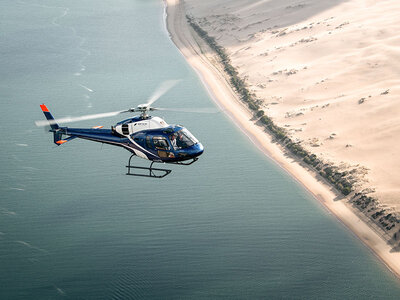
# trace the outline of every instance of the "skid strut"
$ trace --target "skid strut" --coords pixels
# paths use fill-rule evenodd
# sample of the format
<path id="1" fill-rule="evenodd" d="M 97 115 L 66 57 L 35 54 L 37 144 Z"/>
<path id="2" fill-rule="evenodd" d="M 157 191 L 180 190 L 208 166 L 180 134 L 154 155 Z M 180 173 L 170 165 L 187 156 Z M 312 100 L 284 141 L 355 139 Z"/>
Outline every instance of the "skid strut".
<path id="1" fill-rule="evenodd" d="M 127 171 L 126 175 L 136 176 L 147 177 L 158 178 L 162 178 L 166 176 L 172 172 L 172 170 L 168 169 L 154 168 L 152 167 L 155 162 L 154 160 L 151 164 L 150 167 L 145 167 L 135 166 L 131 165 L 131 158 L 135 156 L 133 153 L 129 159 L 127 167 L 128 171 Z M 131 169 L 138 170 L 146 170 L 150 172 L 148 174 L 144 173 L 133 173 L 132 174 Z"/>

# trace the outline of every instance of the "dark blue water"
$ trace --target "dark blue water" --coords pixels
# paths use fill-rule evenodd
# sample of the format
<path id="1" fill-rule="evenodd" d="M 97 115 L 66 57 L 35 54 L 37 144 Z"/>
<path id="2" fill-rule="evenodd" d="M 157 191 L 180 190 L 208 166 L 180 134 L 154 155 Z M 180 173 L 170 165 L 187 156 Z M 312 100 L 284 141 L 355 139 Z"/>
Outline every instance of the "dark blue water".
<path id="1" fill-rule="evenodd" d="M 81 1 L 16 1 L 2 0 L 0 4 L 0 94 L 2 113 L 0 120 L 1 177 L 0 190 L 0 299 L 138 299 L 145 298 L 180 299 L 240 298 L 255 299 L 266 298 L 339 299 L 344 298 L 399 299 L 400 283 L 362 244 L 289 176 L 257 150 L 224 114 L 189 114 L 164 112 L 160 115 L 168 122 L 183 124 L 205 145 L 205 152 L 199 161 L 191 166 L 173 166 L 173 172 L 163 180 L 129 177 L 124 175 L 129 153 L 123 149 L 77 140 L 55 148 L 49 134 L 34 126 L 34 120 L 44 119 L 38 105 L 45 102 L 56 117 L 127 109 L 145 101 L 163 80 L 182 79 L 180 83 L 156 103 L 165 107 L 214 107 L 212 102 L 197 77 L 168 38 L 163 22 L 163 3 L 155 0 Z M 81 122 L 76 126 L 114 125 L 120 118 Z"/>

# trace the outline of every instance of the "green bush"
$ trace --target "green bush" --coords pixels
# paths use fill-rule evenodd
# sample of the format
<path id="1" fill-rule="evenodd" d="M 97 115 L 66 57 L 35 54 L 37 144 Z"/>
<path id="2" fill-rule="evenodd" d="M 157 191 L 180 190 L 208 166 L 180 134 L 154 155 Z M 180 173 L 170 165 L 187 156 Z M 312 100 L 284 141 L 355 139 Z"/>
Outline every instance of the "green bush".
<path id="1" fill-rule="evenodd" d="M 257 111 L 259 107 L 259 106 L 252 101 L 250 101 L 249 100 L 248 105 L 251 110 Z"/>
<path id="2" fill-rule="evenodd" d="M 270 124 L 271 123 L 271 119 L 267 116 L 265 114 L 262 118 L 261 116 L 261 122 L 266 125 Z"/>
<path id="3" fill-rule="evenodd" d="M 258 110 L 256 115 L 257 117 L 261 117 L 264 116 L 264 111 L 262 110 Z"/>

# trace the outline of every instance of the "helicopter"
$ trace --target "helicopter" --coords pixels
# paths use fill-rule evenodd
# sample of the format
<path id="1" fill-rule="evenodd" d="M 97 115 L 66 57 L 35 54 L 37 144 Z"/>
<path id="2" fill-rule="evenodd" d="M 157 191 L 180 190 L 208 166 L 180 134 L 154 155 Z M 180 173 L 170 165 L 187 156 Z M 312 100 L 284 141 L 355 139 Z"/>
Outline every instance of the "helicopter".
<path id="1" fill-rule="evenodd" d="M 126 166 L 127 170 L 126 175 L 138 176 L 156 178 L 163 178 L 172 172 L 172 170 L 163 168 L 154 168 L 153 163 L 159 163 L 185 165 L 190 165 L 197 161 L 199 156 L 203 153 L 204 149 L 203 145 L 184 127 L 180 125 L 168 125 L 165 120 L 160 117 L 154 116 L 150 116 L 149 112 L 160 110 L 173 110 L 153 107 L 151 105 L 172 87 L 177 81 L 166 81 L 161 85 L 145 104 L 141 104 L 134 108 L 119 111 L 75 117 L 70 117 L 55 119 L 45 104 L 40 105 L 42 111 L 48 121 L 36 121 L 36 126 L 50 126 L 49 131 L 53 133 L 54 143 L 58 146 L 77 138 L 98 142 L 115 146 L 122 147 L 132 153 Z M 121 121 L 109 129 L 103 129 L 103 125 L 90 128 L 72 128 L 59 126 L 59 123 L 64 123 L 115 116 L 121 114 L 138 112 L 141 114 Z M 146 167 L 131 165 L 131 159 L 137 157 L 151 161 L 150 167 Z"/>

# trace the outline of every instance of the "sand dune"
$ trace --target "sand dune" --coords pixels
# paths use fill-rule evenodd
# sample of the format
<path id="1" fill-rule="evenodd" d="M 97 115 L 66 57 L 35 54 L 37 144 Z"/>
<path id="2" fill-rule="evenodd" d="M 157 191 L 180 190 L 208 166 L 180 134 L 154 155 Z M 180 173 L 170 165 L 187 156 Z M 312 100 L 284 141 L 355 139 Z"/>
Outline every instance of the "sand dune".
<path id="1" fill-rule="evenodd" d="M 307 149 L 338 165 L 347 166 L 357 166 L 360 170 L 360 188 L 372 188 L 376 191 L 371 195 L 377 197 L 381 203 L 400 212 L 400 160 L 397 155 L 400 151 L 400 142 L 395 138 L 400 136 L 400 64 L 400 24 L 398 16 L 400 1 L 366 1 L 362 0 L 340 1 L 324 1 L 316 0 L 302 1 L 224 1 L 204 1 L 186 0 L 186 9 L 210 35 L 216 37 L 218 43 L 225 47 L 241 76 L 247 79 L 250 88 L 262 102 L 265 111 L 279 125 L 286 128 L 292 137 L 300 139 Z"/>

